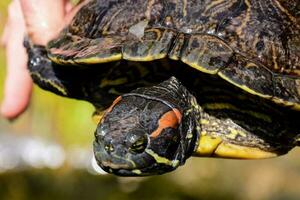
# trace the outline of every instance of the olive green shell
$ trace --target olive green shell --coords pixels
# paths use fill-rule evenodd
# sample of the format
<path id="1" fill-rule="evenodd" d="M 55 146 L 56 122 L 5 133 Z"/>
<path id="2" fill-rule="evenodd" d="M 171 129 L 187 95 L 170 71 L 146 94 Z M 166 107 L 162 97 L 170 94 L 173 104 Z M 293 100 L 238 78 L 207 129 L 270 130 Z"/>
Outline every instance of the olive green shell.
<path id="1" fill-rule="evenodd" d="M 216 74 L 233 84 L 252 94 L 271 99 L 280 104 L 300 110 L 300 0 L 294 0 L 190 0 L 91 0 L 79 6 L 83 6 L 68 27 L 63 30 L 57 39 L 50 42 L 47 47 L 49 56 L 52 61 L 62 64 L 75 65 L 105 63 L 122 59 L 134 61 L 150 61 L 167 57 L 174 60 L 179 60 L 191 67 L 195 68 L 204 73 Z"/>

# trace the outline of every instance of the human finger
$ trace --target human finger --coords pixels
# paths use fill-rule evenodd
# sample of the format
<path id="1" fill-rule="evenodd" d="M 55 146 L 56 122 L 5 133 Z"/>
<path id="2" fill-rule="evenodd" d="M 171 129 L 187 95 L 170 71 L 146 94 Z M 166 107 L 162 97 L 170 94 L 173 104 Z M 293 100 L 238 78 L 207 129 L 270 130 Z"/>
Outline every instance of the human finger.
<path id="1" fill-rule="evenodd" d="M 30 99 L 32 88 L 32 82 L 29 74 L 27 70 L 27 57 L 26 52 L 23 46 L 23 39 L 25 31 L 25 26 L 21 9 L 19 1 L 15 0 L 10 4 L 9 9 L 9 14 L 8 21 L 4 35 L 2 38 L 5 44 L 6 48 L 7 72 L 4 89 L 4 98 L 2 102 L 0 111 L 1 115 L 6 118 L 11 119 L 15 118 L 19 115 L 25 110 L 28 105 Z"/>
<path id="2" fill-rule="evenodd" d="M 67 1 L 55 0 L 56 1 L 50 0 L 20 0 L 21 5 L 24 17 L 28 35 L 32 41 L 36 44 L 44 45 L 50 40 L 57 35 L 59 31 L 60 31 L 64 24 L 64 18 L 66 14 L 65 6 Z"/>

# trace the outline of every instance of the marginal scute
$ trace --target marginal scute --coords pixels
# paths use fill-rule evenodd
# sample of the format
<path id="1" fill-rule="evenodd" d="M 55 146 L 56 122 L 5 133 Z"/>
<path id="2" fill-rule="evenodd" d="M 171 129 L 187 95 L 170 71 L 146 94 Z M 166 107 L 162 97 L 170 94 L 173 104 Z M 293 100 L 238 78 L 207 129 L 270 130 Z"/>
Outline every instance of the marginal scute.
<path id="1" fill-rule="evenodd" d="M 56 62 L 64 64 L 71 64 L 75 63 L 80 64 L 93 64 L 109 62 L 121 59 L 122 39 L 123 38 L 116 36 L 112 37 L 109 37 L 93 39 L 81 38 L 75 39 L 75 37 L 65 37 L 61 43 L 58 39 L 55 44 L 51 43 L 48 45 L 49 51 L 48 55 L 50 59 Z M 55 48 L 55 46 L 60 42 L 60 48 Z"/>
<path id="2" fill-rule="evenodd" d="M 125 60 L 138 61 L 151 61 L 156 59 L 160 59 L 166 57 L 168 54 L 170 47 L 171 46 L 176 34 L 175 32 L 169 29 L 157 28 L 153 29 L 147 29 L 145 30 L 143 38 L 139 39 L 133 39 L 128 41 L 124 44 L 123 51 L 123 57 Z"/>
<path id="3" fill-rule="evenodd" d="M 211 74 L 215 74 L 221 69 L 227 66 L 233 54 L 232 50 L 229 46 L 219 39 L 213 36 L 209 35 L 200 35 L 194 34 L 196 35 L 191 35 L 182 53 L 181 60 L 185 63 L 203 72 Z"/>
<path id="4" fill-rule="evenodd" d="M 182 52 L 183 51 L 181 50 L 185 48 L 183 47 L 185 43 L 185 34 L 183 33 L 179 33 L 176 38 L 173 44 L 173 46 L 170 50 L 169 54 L 168 55 L 169 58 L 173 60 L 179 60 Z"/>
<path id="5" fill-rule="evenodd" d="M 298 110 L 299 108 L 300 110 L 300 79 L 298 78 L 286 76 L 275 76 L 274 78 L 275 92 L 275 97 L 274 101 L 275 101 L 280 104 L 287 106 L 293 107 Z"/>
<path id="6" fill-rule="evenodd" d="M 243 57 L 239 55 L 235 55 L 235 56 L 231 61 L 227 67 L 218 72 L 218 75 L 229 82 L 252 94 L 260 96 L 266 98 L 272 98 L 274 94 L 273 81 L 273 74 L 267 69 L 262 66 L 252 62 Z"/>

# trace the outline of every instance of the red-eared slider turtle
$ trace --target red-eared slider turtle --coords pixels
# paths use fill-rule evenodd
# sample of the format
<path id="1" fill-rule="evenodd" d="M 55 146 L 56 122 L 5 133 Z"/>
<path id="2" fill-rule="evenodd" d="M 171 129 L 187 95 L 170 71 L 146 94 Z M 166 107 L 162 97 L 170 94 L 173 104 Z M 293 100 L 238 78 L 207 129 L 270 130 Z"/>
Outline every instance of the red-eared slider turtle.
<path id="1" fill-rule="evenodd" d="M 272 157 L 284 154 L 300 143 L 300 2 L 296 0 L 274 0 L 268 1 L 258 0 L 130 0 L 87 0 L 71 23 L 60 34 L 45 47 L 33 45 L 29 40 L 25 42 L 29 56 L 29 69 L 34 80 L 40 87 L 63 96 L 85 100 L 94 104 L 98 113 L 107 108 L 101 119 L 95 132 L 94 152 L 98 163 L 104 170 L 121 176 L 139 176 L 166 173 L 183 164 L 191 156 L 204 156 L 251 159 Z"/>

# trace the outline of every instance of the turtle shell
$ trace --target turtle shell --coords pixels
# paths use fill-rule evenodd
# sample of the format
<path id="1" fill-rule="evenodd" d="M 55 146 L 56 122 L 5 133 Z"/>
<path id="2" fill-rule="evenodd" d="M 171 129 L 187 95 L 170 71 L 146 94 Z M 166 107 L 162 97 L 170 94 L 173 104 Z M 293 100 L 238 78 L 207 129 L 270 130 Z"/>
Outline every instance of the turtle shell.
<path id="1" fill-rule="evenodd" d="M 86 65 L 116 61 L 122 59 L 133 61 L 150 61 L 167 57 L 173 60 L 178 60 L 204 73 L 215 74 L 250 93 L 271 100 L 300 111 L 300 2 L 296 0 L 287 1 L 283 0 L 272 1 L 256 0 L 228 0 L 224 1 L 202 0 L 168 0 L 164 1 L 158 0 L 92 0 L 85 3 L 69 25 L 61 32 L 59 36 L 48 44 L 47 48 L 50 59 L 60 64 L 73 65 Z"/>

